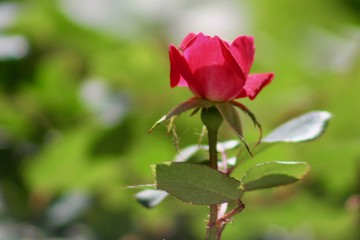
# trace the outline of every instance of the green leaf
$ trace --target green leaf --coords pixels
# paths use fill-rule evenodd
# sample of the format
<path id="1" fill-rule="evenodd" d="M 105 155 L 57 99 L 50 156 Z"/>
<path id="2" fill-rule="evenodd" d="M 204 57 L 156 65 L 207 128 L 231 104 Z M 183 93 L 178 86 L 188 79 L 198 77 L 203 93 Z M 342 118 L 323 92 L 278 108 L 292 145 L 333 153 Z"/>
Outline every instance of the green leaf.
<path id="1" fill-rule="evenodd" d="M 274 130 L 261 141 L 264 142 L 298 142 L 314 140 L 322 134 L 329 120 L 333 116 L 329 112 L 323 111 L 313 111 L 291 120 L 283 124 Z"/>
<path id="2" fill-rule="evenodd" d="M 274 130 L 270 133 L 261 141 L 260 145 L 256 146 L 256 144 L 249 144 L 250 150 L 254 156 L 266 149 L 278 143 L 286 142 L 289 143 L 301 142 L 314 140 L 320 137 L 325 130 L 327 125 L 329 121 L 332 116 L 331 113 L 324 111 L 313 111 L 300 116 L 289 121 L 281 125 Z M 241 151 L 238 156 L 238 163 L 248 158 L 248 155 L 245 151 Z"/>
<path id="3" fill-rule="evenodd" d="M 213 169 L 203 165 L 184 163 L 172 163 L 170 164 L 159 164 L 155 165 L 156 182 L 157 188 L 165 191 L 183 201 L 186 202 L 197 205 L 205 205 L 218 204 L 228 202 L 238 201 L 244 193 L 240 188 L 240 183 L 239 181 Z"/>
<path id="4" fill-rule="evenodd" d="M 129 186 L 128 188 L 144 189 L 143 191 L 136 193 L 135 197 L 140 204 L 148 208 L 153 208 L 159 204 L 165 199 L 168 194 L 164 191 L 160 190 L 154 190 L 154 185 L 138 185 L 136 186 Z M 200 150 L 208 150 L 208 145 L 201 145 L 197 144 L 195 145 L 191 145 L 187 147 L 180 150 L 173 160 L 173 162 L 182 162 L 187 161 L 196 153 Z M 231 141 L 219 142 L 217 146 L 218 152 L 224 152 L 225 150 L 232 149 L 238 146 L 240 142 L 236 140 L 229 140 Z M 236 162 L 236 158 L 234 157 L 226 160 L 229 166 L 234 166 Z M 219 159 L 219 168 L 223 162 Z"/>
<path id="5" fill-rule="evenodd" d="M 152 208 L 154 207 L 160 203 L 167 197 L 168 193 L 164 191 L 160 190 L 144 190 L 140 192 L 138 192 L 135 196 L 135 197 L 140 204 L 148 208 Z"/>
<path id="6" fill-rule="evenodd" d="M 243 189 L 246 191 L 256 190 L 258 189 L 269 188 L 288 184 L 293 183 L 301 179 L 310 171 L 310 167 L 307 163 L 303 162 L 269 162 L 265 163 L 259 164 L 248 170 L 244 177 L 241 179 Z"/>

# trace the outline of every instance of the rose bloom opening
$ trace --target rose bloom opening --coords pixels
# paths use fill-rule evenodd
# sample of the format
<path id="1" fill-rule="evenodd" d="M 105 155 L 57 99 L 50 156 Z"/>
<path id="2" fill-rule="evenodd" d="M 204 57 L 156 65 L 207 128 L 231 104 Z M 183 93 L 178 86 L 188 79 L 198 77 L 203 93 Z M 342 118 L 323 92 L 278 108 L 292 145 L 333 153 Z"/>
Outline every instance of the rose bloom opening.
<path id="1" fill-rule="evenodd" d="M 196 97 L 213 102 L 227 102 L 239 98 L 249 97 L 252 101 L 262 89 L 273 80 L 274 73 L 261 73 L 249 74 L 254 58 L 255 49 L 254 44 L 254 40 L 252 36 L 238 36 L 231 44 L 217 36 L 211 37 L 200 33 L 198 34 L 190 33 L 183 40 L 178 48 L 173 45 L 169 46 L 170 66 L 170 73 L 171 87 L 181 86 L 182 87 L 188 87 Z"/>

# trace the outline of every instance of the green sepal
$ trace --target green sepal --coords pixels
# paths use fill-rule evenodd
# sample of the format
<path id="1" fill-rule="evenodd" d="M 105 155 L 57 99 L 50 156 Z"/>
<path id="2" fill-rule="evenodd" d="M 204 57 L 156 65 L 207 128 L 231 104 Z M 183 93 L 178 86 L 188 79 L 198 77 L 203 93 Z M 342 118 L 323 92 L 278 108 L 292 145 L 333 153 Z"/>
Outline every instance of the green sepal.
<path id="1" fill-rule="evenodd" d="M 218 103 L 215 105 L 219 111 L 223 118 L 231 128 L 238 137 L 240 140 L 244 145 L 250 155 L 253 156 L 249 147 L 243 136 L 241 121 L 239 116 L 236 110 L 232 104 L 228 102 L 223 102 L 225 103 Z"/>
<path id="2" fill-rule="evenodd" d="M 257 119 L 254 113 L 249 110 L 245 105 L 239 102 L 235 101 L 231 101 L 231 104 L 234 106 L 239 108 L 249 116 L 253 122 L 256 128 L 257 126 L 259 130 L 259 139 L 257 143 L 258 144 L 259 144 L 262 138 L 262 127 L 258 120 Z"/>
<path id="3" fill-rule="evenodd" d="M 189 110 L 194 109 L 201 108 L 205 108 L 209 107 L 213 105 L 211 102 L 198 98 L 194 97 L 180 104 L 174 108 L 168 113 L 160 118 L 148 131 L 148 133 L 150 133 L 161 123 L 171 118 Z"/>

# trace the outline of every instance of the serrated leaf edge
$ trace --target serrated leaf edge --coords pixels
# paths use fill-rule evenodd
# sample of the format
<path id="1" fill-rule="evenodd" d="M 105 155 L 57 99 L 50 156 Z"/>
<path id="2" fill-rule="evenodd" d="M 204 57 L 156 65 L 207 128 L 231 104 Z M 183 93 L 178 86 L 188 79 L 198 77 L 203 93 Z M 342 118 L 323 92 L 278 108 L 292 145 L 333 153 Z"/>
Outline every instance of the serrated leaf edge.
<path id="1" fill-rule="evenodd" d="M 153 173 L 155 177 L 155 185 L 157 190 L 160 190 L 168 192 L 171 195 L 175 197 L 181 201 L 184 202 L 196 205 L 201 205 L 218 204 L 225 203 L 223 202 L 217 202 L 206 204 L 198 204 L 188 201 L 182 199 L 177 196 L 169 191 L 160 188 L 159 189 L 157 185 L 156 172 L 156 166 L 159 165 L 165 165 L 169 166 L 173 164 L 183 164 L 196 165 L 202 167 L 207 168 L 214 171 L 219 172 L 217 173 L 221 174 L 227 178 L 235 180 L 239 185 L 238 184 L 237 190 L 239 190 L 242 192 L 239 192 L 239 199 L 234 199 L 233 197 L 226 194 L 223 194 L 221 195 L 228 199 L 236 202 L 243 196 L 245 190 L 241 189 L 241 181 L 238 180 L 221 172 L 214 170 L 206 166 L 205 166 L 198 164 L 184 163 L 183 161 L 182 163 L 178 162 L 171 162 L 169 163 L 153 164 L 152 166 L 153 170 Z M 205 190 L 209 190 L 209 192 L 210 192 L 218 194 L 220 192 L 212 191 L 208 188 L 204 188 Z M 197 187 L 201 185 L 199 185 L 192 184 L 192 182 L 191 182 L 187 182 Z M 224 201 L 227 202 L 231 202 L 229 201 Z"/>

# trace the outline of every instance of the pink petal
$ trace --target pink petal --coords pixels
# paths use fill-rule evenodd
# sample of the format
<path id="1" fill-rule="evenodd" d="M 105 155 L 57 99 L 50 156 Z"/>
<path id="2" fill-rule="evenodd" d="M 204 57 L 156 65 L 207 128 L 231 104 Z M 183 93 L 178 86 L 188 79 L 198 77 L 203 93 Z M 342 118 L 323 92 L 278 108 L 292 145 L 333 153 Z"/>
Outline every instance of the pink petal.
<path id="1" fill-rule="evenodd" d="M 234 40 L 230 47 L 230 49 L 233 55 L 242 69 L 246 77 L 249 74 L 251 66 L 252 66 L 254 58 L 255 49 L 254 44 L 254 40 L 252 36 L 240 36 Z"/>
<path id="2" fill-rule="evenodd" d="M 170 67 L 170 84 L 172 88 L 178 86 L 180 86 L 187 87 L 188 85 L 184 78 L 181 75 L 177 65 L 174 57 L 172 53 L 173 50 L 171 50 L 174 46 L 171 45 L 169 48 Z"/>
<path id="3" fill-rule="evenodd" d="M 253 100 L 262 89 L 264 87 L 269 84 L 272 80 L 275 74 L 271 73 L 262 73 L 260 74 L 249 74 L 244 87 L 242 92 L 241 92 L 237 98 L 248 97 L 252 100 Z"/>
<path id="4" fill-rule="evenodd" d="M 184 56 L 190 68 L 194 78 L 190 82 L 183 74 L 183 76 L 187 81 L 190 89 L 197 95 L 212 101 L 226 101 L 234 99 L 238 95 L 245 83 L 243 74 L 238 66 L 236 70 L 237 63 L 234 67 L 234 61 L 231 63 L 231 54 L 227 54 L 225 49 L 227 47 L 218 36 L 210 37 L 200 33 L 184 51 Z"/>
<path id="5" fill-rule="evenodd" d="M 239 75 L 243 78 L 245 85 L 246 76 L 248 75 L 244 75 L 244 73 L 240 66 L 232 54 L 229 47 L 228 43 L 222 40 L 220 43 L 221 43 L 221 47 L 222 53 L 224 57 L 227 61 L 230 65 L 231 64 L 235 71 L 237 71 Z"/>
<path id="6" fill-rule="evenodd" d="M 172 87 L 179 86 L 188 86 L 188 81 L 191 81 L 193 78 L 193 76 L 189 66 L 180 50 L 175 47 L 176 46 L 170 45 L 169 52 L 171 64 L 170 76 L 171 80 L 171 85 Z"/>
<path id="7" fill-rule="evenodd" d="M 180 45 L 180 49 L 182 50 L 186 49 L 189 44 L 197 37 L 197 35 L 193 33 L 189 33 L 183 40 Z"/>

